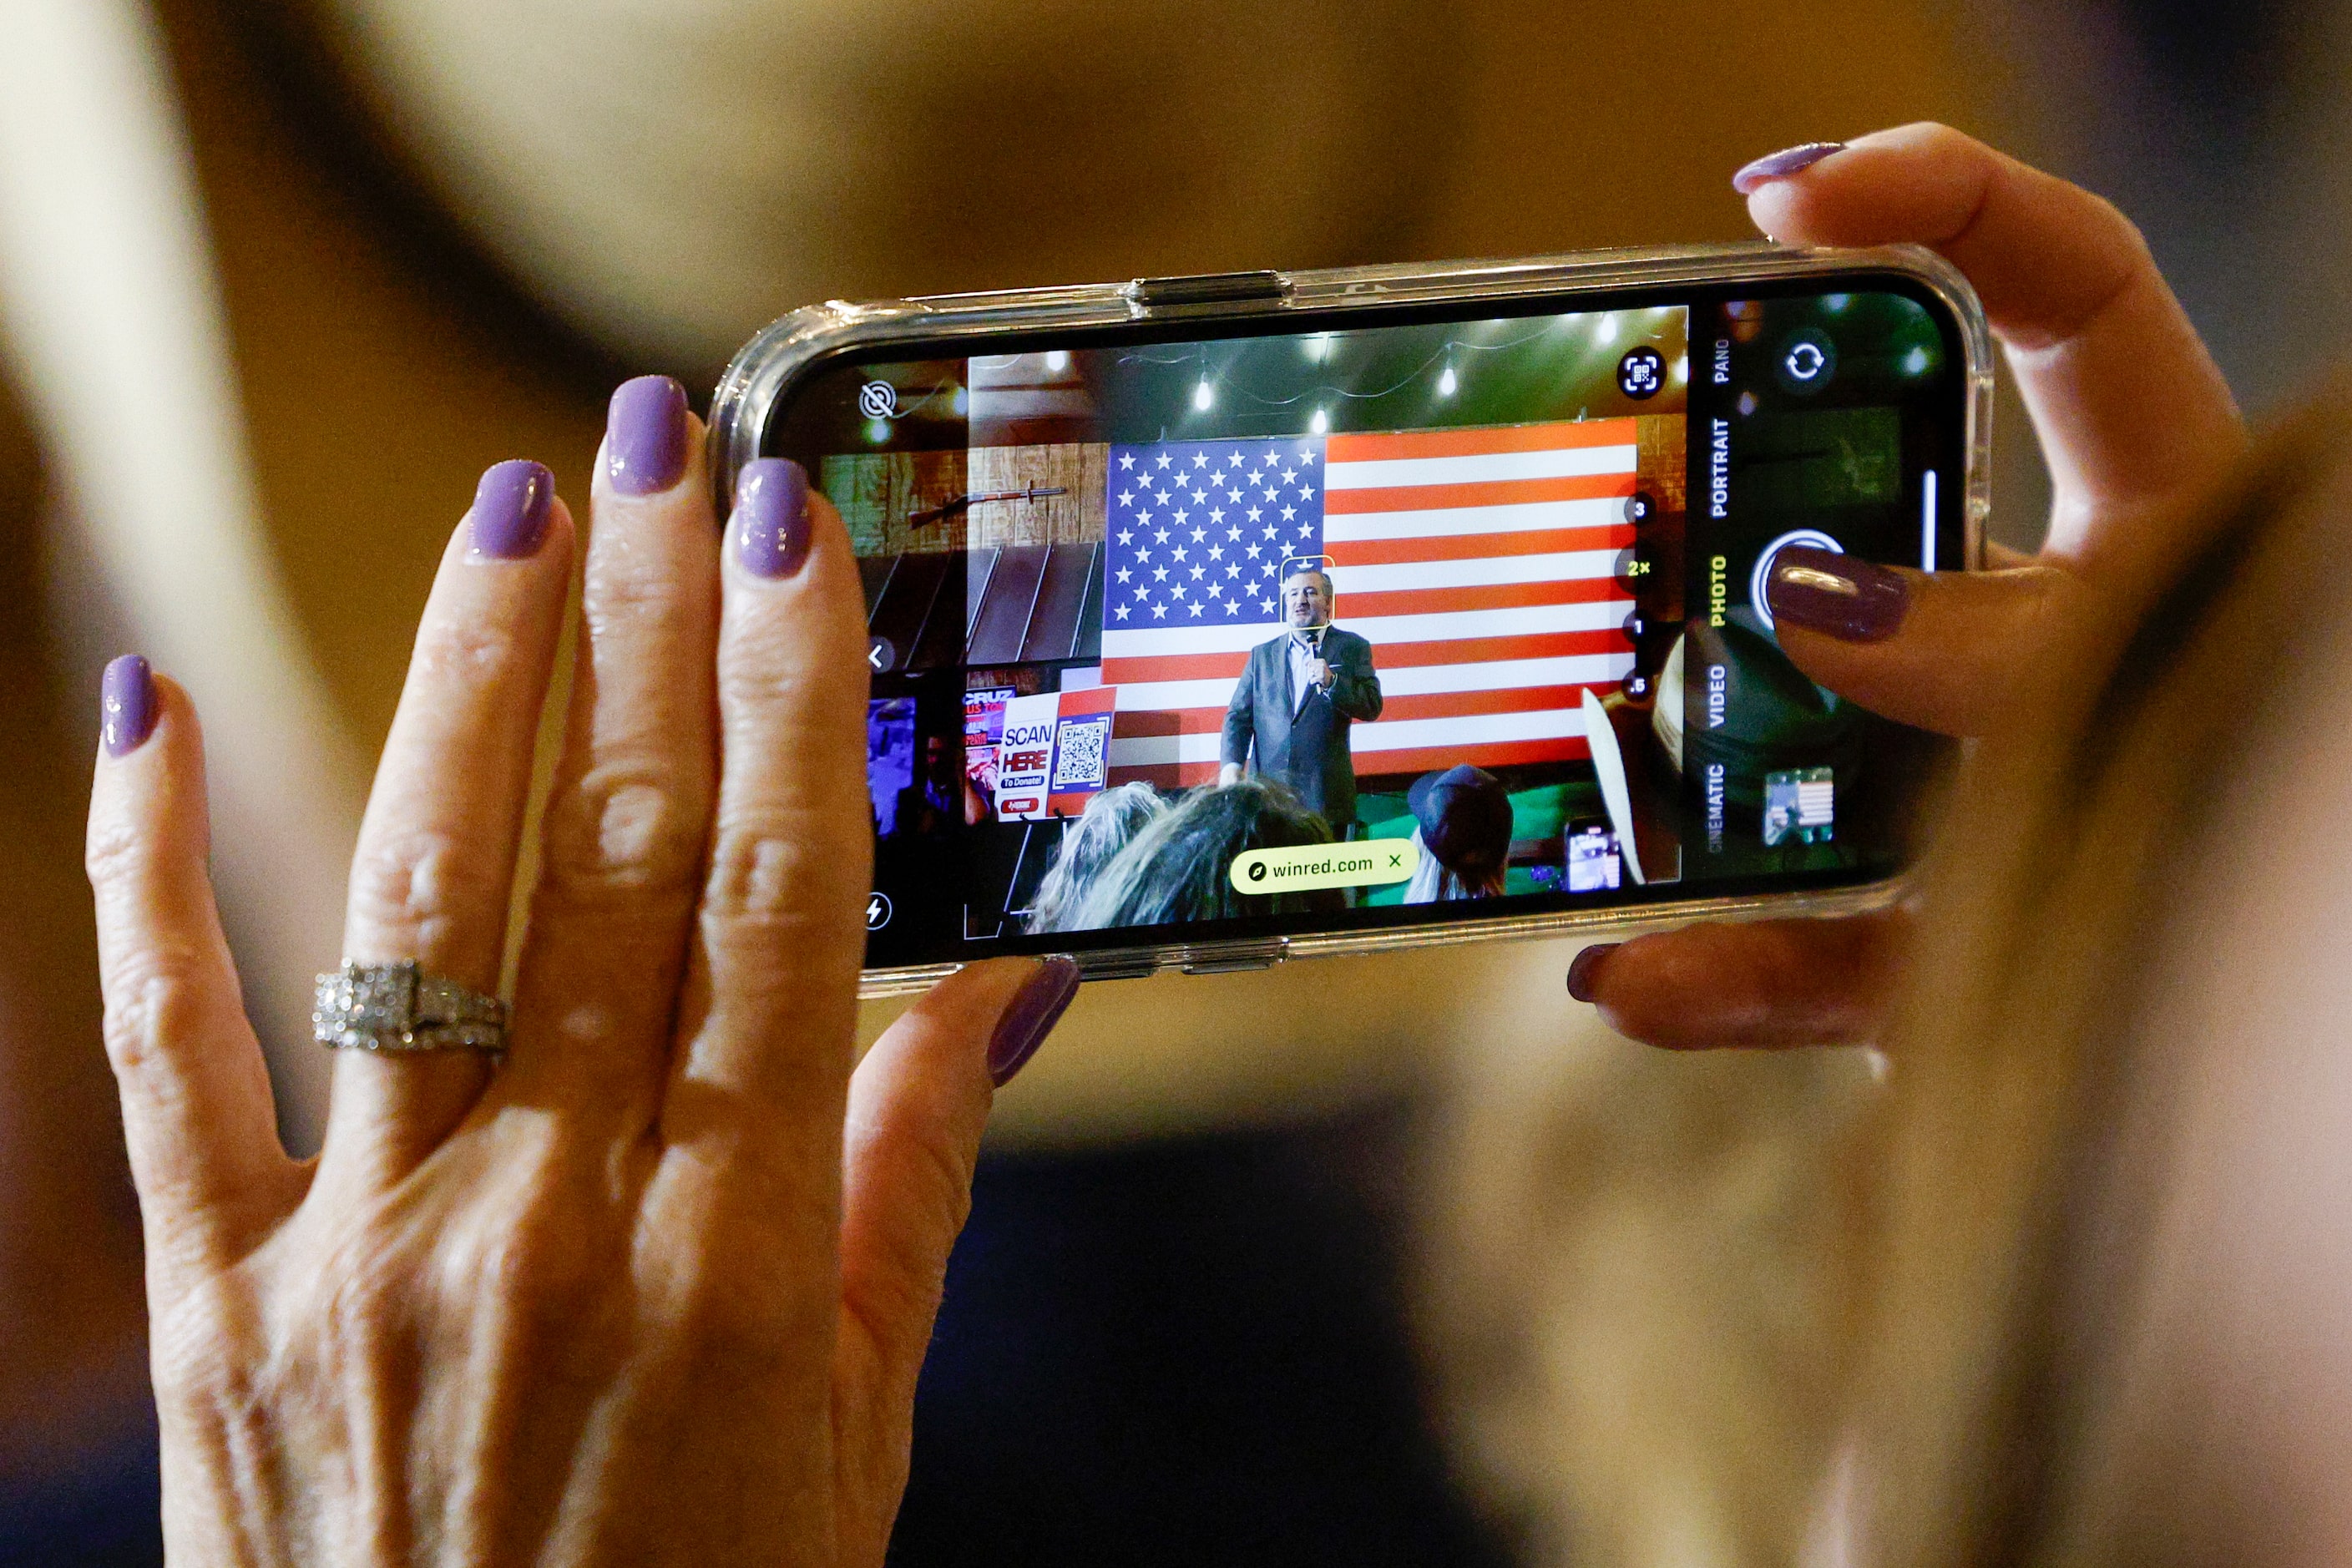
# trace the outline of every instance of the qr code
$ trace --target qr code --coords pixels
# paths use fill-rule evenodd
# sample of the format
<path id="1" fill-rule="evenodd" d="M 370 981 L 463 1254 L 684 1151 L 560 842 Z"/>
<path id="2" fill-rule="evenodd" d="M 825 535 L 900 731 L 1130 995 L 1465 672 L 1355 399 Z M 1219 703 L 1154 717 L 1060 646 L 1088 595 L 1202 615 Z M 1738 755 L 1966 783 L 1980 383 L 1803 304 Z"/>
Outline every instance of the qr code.
<path id="1" fill-rule="evenodd" d="M 1087 788 L 1102 786 L 1106 776 L 1106 743 L 1111 722 L 1107 715 L 1099 719 L 1063 722 L 1058 728 L 1052 785 L 1055 792 L 1071 788 Z"/>

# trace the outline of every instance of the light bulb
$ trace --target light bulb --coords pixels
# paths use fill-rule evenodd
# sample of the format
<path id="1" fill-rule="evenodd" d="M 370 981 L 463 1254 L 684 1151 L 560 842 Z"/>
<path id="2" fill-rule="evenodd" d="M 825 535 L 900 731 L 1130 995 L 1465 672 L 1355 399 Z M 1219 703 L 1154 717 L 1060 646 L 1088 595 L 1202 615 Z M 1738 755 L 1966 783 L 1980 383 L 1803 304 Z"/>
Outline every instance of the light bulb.
<path id="1" fill-rule="evenodd" d="M 1458 383 L 1454 369 L 1449 364 L 1444 370 L 1439 380 L 1437 389 L 1439 395 L 1443 397 L 1450 397 L 1456 392 Z"/>
<path id="2" fill-rule="evenodd" d="M 1045 365 L 1049 372 L 1058 374 L 1067 369 L 1070 362 L 1070 355 L 1066 351 L 1055 350 L 1047 352 L 1045 357 Z"/>
<path id="3" fill-rule="evenodd" d="M 1204 378 L 1197 384 L 1193 395 L 1193 405 L 1197 410 L 1205 411 L 1212 407 L 1213 401 L 1213 392 L 1209 381 Z"/>
<path id="4" fill-rule="evenodd" d="M 1310 422 L 1310 430 L 1317 435 L 1328 433 L 1329 424 L 1327 412 L 1319 408 L 1313 412 Z"/>

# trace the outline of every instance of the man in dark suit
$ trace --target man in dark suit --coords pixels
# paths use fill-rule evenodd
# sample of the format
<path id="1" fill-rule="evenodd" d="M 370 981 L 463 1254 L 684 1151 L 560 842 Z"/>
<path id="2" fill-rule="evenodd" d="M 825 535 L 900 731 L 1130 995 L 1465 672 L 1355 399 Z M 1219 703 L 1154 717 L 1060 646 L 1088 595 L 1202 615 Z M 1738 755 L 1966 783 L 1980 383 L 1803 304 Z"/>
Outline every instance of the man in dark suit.
<path id="1" fill-rule="evenodd" d="M 1303 565 L 1286 576 L 1282 594 L 1287 630 L 1254 648 L 1229 704 L 1223 732 L 1220 783 L 1236 782 L 1246 769 L 1285 783 L 1343 839 L 1354 821 L 1356 789 L 1349 739 L 1352 721 L 1377 719 L 1383 701 L 1369 641 L 1331 625 L 1335 598 L 1329 575 L 1317 566 Z"/>

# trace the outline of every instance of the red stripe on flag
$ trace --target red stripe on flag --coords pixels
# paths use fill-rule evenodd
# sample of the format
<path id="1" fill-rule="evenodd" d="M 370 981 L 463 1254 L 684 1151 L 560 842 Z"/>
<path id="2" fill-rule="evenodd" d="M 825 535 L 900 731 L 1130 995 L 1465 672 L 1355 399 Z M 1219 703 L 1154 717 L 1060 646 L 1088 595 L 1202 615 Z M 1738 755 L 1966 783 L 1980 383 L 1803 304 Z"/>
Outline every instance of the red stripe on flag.
<path id="1" fill-rule="evenodd" d="M 1159 789 L 1169 791 L 1215 783 L 1219 770 L 1215 763 L 1178 763 L 1135 766 L 1112 766 L 1108 772 L 1109 783 L 1114 785 L 1135 782 L 1150 783 Z"/>
<path id="2" fill-rule="evenodd" d="M 1181 709 L 1133 710 L 1119 712 L 1114 721 L 1113 737 L 1125 740 L 1187 734 L 1208 734 L 1220 732 L 1227 709 L 1220 706 Z"/>
<path id="3" fill-rule="evenodd" d="M 1106 686 L 1139 682 L 1238 678 L 1246 666 L 1247 652 L 1148 656 L 1105 659 L 1102 678 Z"/>
<path id="4" fill-rule="evenodd" d="M 1582 604 L 1606 601 L 1624 596 L 1612 579 L 1603 577 L 1455 587 L 1372 592 L 1354 591 L 1344 595 L 1344 607 L 1354 616 L 1376 616 Z M 1375 663 L 1381 662 L 1376 647 Z"/>
<path id="5" fill-rule="evenodd" d="M 1356 753 L 1359 789 L 1368 788 L 1370 781 L 1440 771 L 1463 763 L 1491 769 L 1523 764 L 1582 760 L 1590 756 L 1589 742 L 1580 736 L 1557 739 L 1423 748 Z"/>
<path id="6" fill-rule="evenodd" d="M 1631 445 L 1638 439 L 1635 419 L 1622 418 L 1474 429 L 1441 430 L 1381 434 L 1339 434 L 1327 437 L 1326 464 L 1356 461 L 1422 458 Z"/>
<path id="7" fill-rule="evenodd" d="M 1606 627 L 1596 630 L 1379 645 L 1373 651 L 1377 669 L 1630 651 L 1621 628 Z M 1102 671 L 1106 685 L 1194 679 L 1238 679 L 1246 666 L 1245 652 L 1141 657 L 1106 660 Z M 1583 597 L 1573 602 L 1614 601 L 1622 594 L 1611 580 L 1592 580 L 1589 583 L 1561 585 L 1578 591 Z M 1385 595 L 1358 595 L 1349 597 L 1351 604 Z M 1122 727 L 1129 717 L 1142 710 L 1121 711 Z M 1623 600 L 1630 613 L 1633 601 Z"/>
<path id="8" fill-rule="evenodd" d="M 1552 686 L 1401 696 L 1386 700 L 1381 715 L 1382 721 L 1495 715 L 1525 711 L 1578 709 L 1586 686 Z M 1591 689 L 1604 692 L 1613 689 L 1613 683 L 1596 683 Z M 1360 759 L 1374 759 L 1385 753 L 1359 752 Z"/>
<path id="9" fill-rule="evenodd" d="M 1326 554 L 1334 566 L 1350 566 L 1406 563 L 1435 560 L 1465 560 L 1618 548 L 1634 543 L 1636 531 L 1629 523 L 1514 532 L 1412 537 L 1386 540 L 1326 542 Z"/>
<path id="10" fill-rule="evenodd" d="M 1631 470 L 1620 473 L 1532 479 L 1496 480 L 1426 485 L 1402 485 L 1355 489 L 1327 489 L 1324 505 L 1327 516 L 1589 500 L 1632 496 L 1636 489 L 1636 475 Z"/>
<path id="11" fill-rule="evenodd" d="M 1605 628 L 1596 631 L 1529 635 L 1393 645 L 1375 648 L 1376 668 L 1393 668 L 1628 651 L 1628 645 L 1620 628 Z"/>

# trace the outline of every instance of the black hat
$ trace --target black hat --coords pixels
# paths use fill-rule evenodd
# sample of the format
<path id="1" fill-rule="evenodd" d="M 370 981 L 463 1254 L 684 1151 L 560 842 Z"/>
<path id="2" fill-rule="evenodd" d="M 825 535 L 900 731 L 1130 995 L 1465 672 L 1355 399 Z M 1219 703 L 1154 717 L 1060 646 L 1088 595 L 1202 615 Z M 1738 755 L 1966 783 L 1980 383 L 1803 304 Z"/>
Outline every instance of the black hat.
<path id="1" fill-rule="evenodd" d="M 1460 874 L 1488 873 L 1507 861 L 1511 838 L 1512 813 L 1508 796 L 1497 778 L 1476 767 L 1462 763 L 1443 772 L 1422 775 L 1408 788 L 1407 803 L 1420 827 L 1423 845 L 1442 864 Z"/>

